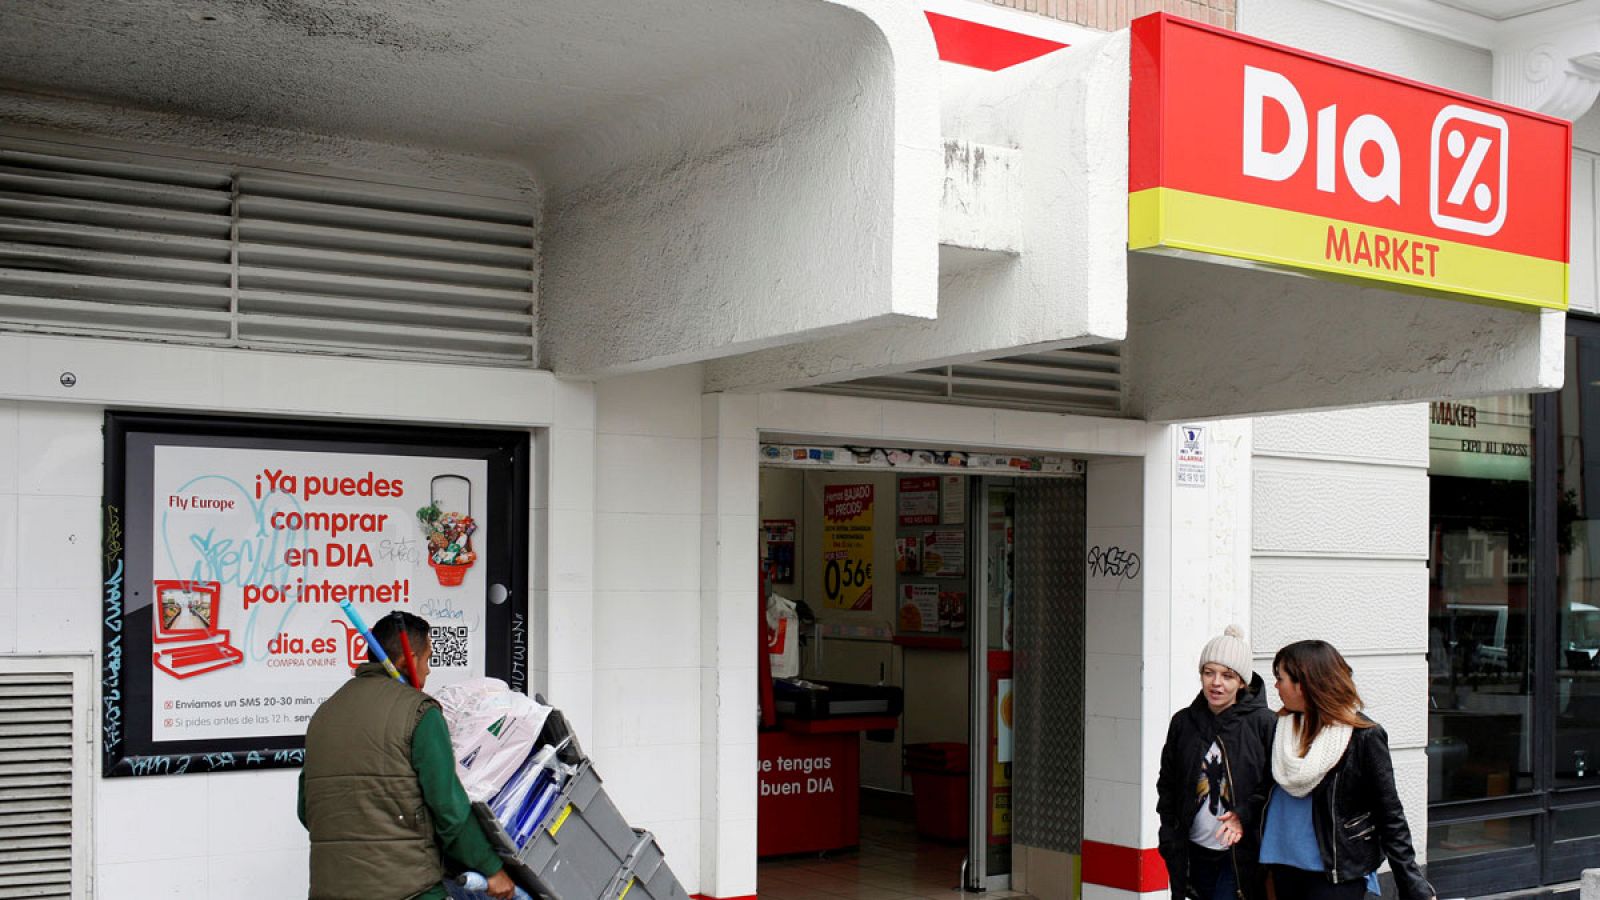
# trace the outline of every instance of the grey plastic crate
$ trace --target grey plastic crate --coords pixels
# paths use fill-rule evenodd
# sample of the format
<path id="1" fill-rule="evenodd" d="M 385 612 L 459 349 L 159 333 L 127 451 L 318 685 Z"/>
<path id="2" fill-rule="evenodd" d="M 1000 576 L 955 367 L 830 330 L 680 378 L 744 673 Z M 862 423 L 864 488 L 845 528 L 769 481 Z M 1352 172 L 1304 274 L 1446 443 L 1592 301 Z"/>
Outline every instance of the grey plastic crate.
<path id="1" fill-rule="evenodd" d="M 684 890 L 664 861 L 664 857 L 652 834 L 646 831 L 639 831 L 639 842 L 619 876 L 619 886 L 615 895 L 616 900 L 688 900 Z"/>
<path id="2" fill-rule="evenodd" d="M 605 793 L 602 781 L 589 762 L 584 760 L 553 803 L 547 817 L 525 847 L 518 851 L 486 804 L 474 802 L 473 807 L 513 880 L 526 890 L 546 900 L 618 900 L 624 892 L 632 900 L 684 900 L 685 894 L 668 867 L 661 863 L 661 854 L 653 839 L 631 829 Z M 635 884 L 634 871 L 649 872 L 643 884 Z"/>

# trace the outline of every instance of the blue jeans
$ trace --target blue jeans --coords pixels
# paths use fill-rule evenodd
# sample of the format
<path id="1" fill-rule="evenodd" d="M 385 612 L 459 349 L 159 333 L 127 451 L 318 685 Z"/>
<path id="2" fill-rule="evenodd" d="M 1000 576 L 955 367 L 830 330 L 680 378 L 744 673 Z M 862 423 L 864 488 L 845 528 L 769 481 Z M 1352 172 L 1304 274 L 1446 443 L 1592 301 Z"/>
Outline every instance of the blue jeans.
<path id="1" fill-rule="evenodd" d="M 1192 895 L 1205 900 L 1237 900 L 1236 892 L 1237 886 L 1236 875 L 1230 851 L 1216 851 L 1191 843 L 1189 847 L 1189 884 Z"/>

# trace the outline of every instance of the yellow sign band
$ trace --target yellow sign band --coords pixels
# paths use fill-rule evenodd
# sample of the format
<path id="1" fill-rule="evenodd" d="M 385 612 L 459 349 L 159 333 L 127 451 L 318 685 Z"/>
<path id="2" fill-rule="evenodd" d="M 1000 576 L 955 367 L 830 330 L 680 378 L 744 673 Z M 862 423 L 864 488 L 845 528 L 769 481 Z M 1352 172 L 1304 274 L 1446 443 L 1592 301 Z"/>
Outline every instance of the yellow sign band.
<path id="1" fill-rule="evenodd" d="M 1516 308 L 1567 309 L 1569 264 L 1324 217 L 1166 188 L 1151 188 L 1129 196 L 1129 248 L 1179 250 L 1244 259 L 1271 265 L 1392 284 Z"/>

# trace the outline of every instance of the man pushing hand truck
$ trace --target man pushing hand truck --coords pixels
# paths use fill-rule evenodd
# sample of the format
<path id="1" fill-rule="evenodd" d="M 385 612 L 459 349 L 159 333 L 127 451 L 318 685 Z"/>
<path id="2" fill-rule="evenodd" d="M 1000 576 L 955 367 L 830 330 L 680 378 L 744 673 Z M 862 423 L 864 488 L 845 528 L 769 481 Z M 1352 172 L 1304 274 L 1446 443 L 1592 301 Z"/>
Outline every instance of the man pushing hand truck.
<path id="1" fill-rule="evenodd" d="M 473 814 L 458 777 L 449 733 L 438 703 L 424 692 L 432 651 L 427 620 L 399 610 L 381 618 L 369 632 L 353 608 L 344 603 L 346 614 L 368 641 L 369 661 L 355 668 L 352 678 L 322 704 L 309 722 L 299 793 L 299 817 L 311 835 L 309 900 L 446 900 L 446 858 L 484 880 L 478 894 L 501 900 L 524 896 L 513 883 Z"/>

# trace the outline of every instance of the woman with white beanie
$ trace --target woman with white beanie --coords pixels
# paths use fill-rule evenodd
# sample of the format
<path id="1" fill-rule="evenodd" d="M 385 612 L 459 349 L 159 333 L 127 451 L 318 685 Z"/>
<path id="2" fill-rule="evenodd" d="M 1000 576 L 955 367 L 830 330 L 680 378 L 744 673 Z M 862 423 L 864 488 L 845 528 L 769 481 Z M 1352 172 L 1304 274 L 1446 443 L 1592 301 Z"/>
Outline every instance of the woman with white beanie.
<path id="1" fill-rule="evenodd" d="M 1276 787 L 1271 790 L 1262 833 L 1260 860 L 1267 870 L 1277 897 L 1311 900 L 1358 900 L 1367 892 L 1379 892 L 1375 873 L 1385 858 L 1390 862 L 1400 900 L 1431 900 L 1436 893 L 1418 868 L 1402 805 L 1396 791 L 1391 757 L 1385 730 L 1363 714 L 1351 667 L 1334 647 L 1316 639 L 1289 644 L 1278 652 L 1272 665 L 1282 706 L 1276 728 L 1271 765 Z"/>
<path id="2" fill-rule="evenodd" d="M 1270 785 L 1269 750 L 1276 719 L 1265 703 L 1265 682 L 1253 672 L 1251 650 L 1240 627 L 1232 625 L 1205 645 L 1199 660 L 1201 691 L 1192 703 L 1172 717 L 1161 758 L 1157 809 L 1160 820 L 1160 852 L 1167 866 L 1172 897 L 1206 900 L 1257 900 L 1265 895 L 1256 862 L 1259 817 Z"/>

